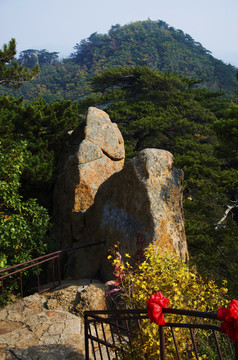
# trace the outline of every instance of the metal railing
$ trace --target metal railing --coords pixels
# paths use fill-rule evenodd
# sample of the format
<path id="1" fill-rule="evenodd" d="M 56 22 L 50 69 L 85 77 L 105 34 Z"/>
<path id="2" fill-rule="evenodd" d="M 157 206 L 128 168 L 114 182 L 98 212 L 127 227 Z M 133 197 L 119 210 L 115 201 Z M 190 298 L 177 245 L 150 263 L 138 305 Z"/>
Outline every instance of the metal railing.
<path id="1" fill-rule="evenodd" d="M 148 318 L 146 309 L 134 309 L 136 310 L 89 311 L 85 311 L 84 315 L 85 333 L 85 359 L 103 360 L 120 359 L 149 359 L 149 356 L 138 354 L 138 349 L 142 351 L 145 340 L 143 330 L 143 320 Z M 213 356 L 215 351 L 216 359 L 222 360 L 229 359 L 238 359 L 238 355 L 226 334 L 222 334 L 220 328 L 220 323 L 217 319 L 217 314 L 213 313 L 184 310 L 167 308 L 162 310 L 165 316 L 165 325 L 158 325 L 159 353 L 157 358 L 161 360 L 166 360 L 166 355 L 169 348 L 173 345 L 174 359 L 201 359 L 200 342 L 195 333 L 197 329 L 205 335 L 205 346 L 207 350 L 210 349 L 212 342 Z M 190 342 L 190 353 L 185 356 L 181 348 L 181 344 L 176 337 L 176 328 L 187 329 L 187 338 Z M 185 317 L 185 323 L 183 318 L 176 322 L 166 322 L 167 314 L 171 314 Z M 170 343 L 167 342 L 168 336 L 170 337 Z M 189 317 L 193 318 L 187 322 Z"/>
<path id="2" fill-rule="evenodd" d="M 36 268 L 37 285 L 37 292 L 42 293 L 40 292 L 46 291 L 52 289 L 57 286 L 61 285 L 61 254 L 72 251 L 78 250 L 84 248 L 100 245 L 105 243 L 105 241 L 95 243 L 83 245 L 76 247 L 60 250 L 47 254 L 19 264 L 0 270 L 1 292 L 2 300 L 2 304 L 0 304 L 0 307 L 5 305 L 4 290 L 4 282 L 7 278 L 11 278 L 14 275 L 19 274 L 19 284 L 20 282 L 19 291 L 22 298 L 24 295 L 23 290 L 23 286 L 22 275 L 24 271 L 34 268 Z M 40 284 L 40 275 L 39 277 L 40 271 L 39 266 L 48 262 L 52 262 L 52 286 L 41 291 L 40 287 L 45 284 Z M 54 269 L 57 265 L 57 271 Z M 57 264 L 55 267 L 55 261 Z M 56 272 L 58 273 L 56 278 Z"/>

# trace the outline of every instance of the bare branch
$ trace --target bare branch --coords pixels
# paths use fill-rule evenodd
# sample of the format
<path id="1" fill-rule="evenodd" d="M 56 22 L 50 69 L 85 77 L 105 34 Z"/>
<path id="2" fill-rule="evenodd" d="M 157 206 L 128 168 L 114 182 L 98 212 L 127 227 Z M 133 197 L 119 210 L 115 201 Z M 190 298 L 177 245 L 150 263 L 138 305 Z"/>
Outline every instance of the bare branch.
<path id="1" fill-rule="evenodd" d="M 229 214 L 232 210 L 232 209 L 237 208 L 238 208 L 238 201 L 235 201 L 233 205 L 227 205 L 227 207 L 226 211 L 225 211 L 223 216 L 217 224 L 215 224 L 215 230 L 218 230 L 221 226 L 222 224 L 226 219 Z"/>

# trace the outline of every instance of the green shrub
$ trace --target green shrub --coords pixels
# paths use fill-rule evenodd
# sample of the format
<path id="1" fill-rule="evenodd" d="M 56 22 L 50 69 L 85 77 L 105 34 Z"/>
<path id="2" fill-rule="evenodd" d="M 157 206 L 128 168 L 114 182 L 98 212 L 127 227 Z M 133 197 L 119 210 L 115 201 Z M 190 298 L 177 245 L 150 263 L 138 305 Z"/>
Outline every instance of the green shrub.
<path id="1" fill-rule="evenodd" d="M 124 263 L 120 257 L 118 245 L 117 244 L 114 251 L 116 255 L 112 263 L 115 268 L 115 273 L 117 280 L 121 278 L 120 289 L 120 301 L 119 306 L 130 308 L 145 308 L 147 299 L 153 294 L 160 291 L 164 296 L 170 300 L 169 305 L 170 308 L 204 311 L 217 311 L 217 307 L 227 304 L 226 294 L 227 290 L 224 283 L 224 287 L 218 288 L 213 281 L 205 281 L 195 272 L 190 271 L 188 267 L 176 254 L 166 253 L 162 254 L 156 246 L 150 245 L 144 252 L 145 260 L 133 269 L 128 262 Z M 133 349 L 133 354 L 128 355 L 128 359 L 143 359 L 147 356 L 150 359 L 157 359 L 159 352 L 159 333 L 158 324 L 150 323 L 149 319 L 142 322 L 143 338 L 143 344 L 137 339 L 134 340 Z M 174 329 L 175 333 L 176 339 L 182 354 L 182 358 L 195 359 L 192 349 L 192 343 L 188 330 Z M 201 344 L 200 351 L 201 359 L 212 359 L 216 352 L 215 348 L 211 344 L 207 347 L 203 345 L 206 337 L 199 331 L 196 332 L 197 341 Z M 166 348 L 168 352 L 165 359 L 176 359 L 175 350 L 171 333 L 165 331 L 166 339 Z M 165 322 L 172 322 L 181 321 L 181 317 L 177 315 L 165 315 Z M 182 321 L 189 322 L 194 321 L 190 318 Z M 108 258 L 114 258 L 110 254 Z"/>

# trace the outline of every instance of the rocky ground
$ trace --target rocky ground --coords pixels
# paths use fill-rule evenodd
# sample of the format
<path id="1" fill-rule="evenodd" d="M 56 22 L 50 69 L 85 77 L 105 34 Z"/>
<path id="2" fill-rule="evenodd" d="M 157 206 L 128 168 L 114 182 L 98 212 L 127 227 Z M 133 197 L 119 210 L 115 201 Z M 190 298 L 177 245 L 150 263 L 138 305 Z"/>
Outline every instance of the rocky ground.
<path id="1" fill-rule="evenodd" d="M 0 360 L 79 360 L 84 359 L 84 334 L 83 313 L 85 310 L 106 309 L 105 292 L 104 285 L 96 281 L 91 283 L 85 279 L 80 281 L 68 282 L 64 283 L 53 291 L 41 294 L 34 294 L 5 307 L 0 310 Z"/>

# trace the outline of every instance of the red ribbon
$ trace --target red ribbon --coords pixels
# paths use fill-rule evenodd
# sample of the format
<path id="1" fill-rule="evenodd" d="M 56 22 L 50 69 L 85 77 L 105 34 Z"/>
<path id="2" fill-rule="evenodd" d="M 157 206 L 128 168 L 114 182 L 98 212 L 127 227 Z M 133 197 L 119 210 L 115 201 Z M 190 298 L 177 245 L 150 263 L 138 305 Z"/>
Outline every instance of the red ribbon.
<path id="1" fill-rule="evenodd" d="M 238 301 L 234 299 L 229 303 L 228 309 L 224 307 L 220 307 L 217 314 L 217 318 L 221 321 L 224 321 L 221 325 L 221 332 L 226 334 L 235 342 L 237 350 L 238 348 Z"/>
<path id="2" fill-rule="evenodd" d="M 168 299 L 160 292 L 155 293 L 157 294 L 152 294 L 148 300 L 146 300 L 147 304 L 147 314 L 149 318 L 151 323 L 153 322 L 159 325 L 164 325 L 165 323 L 164 316 L 162 310 L 162 308 L 167 308 L 169 303 L 169 299 Z"/>

